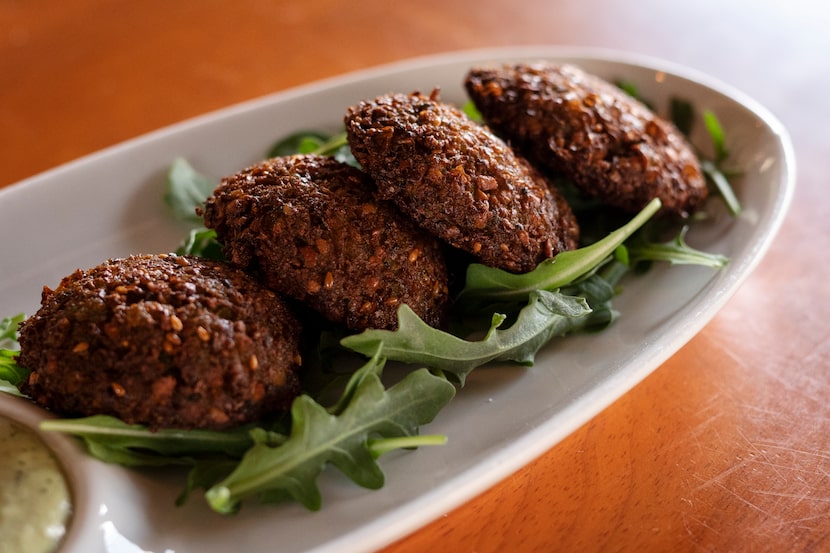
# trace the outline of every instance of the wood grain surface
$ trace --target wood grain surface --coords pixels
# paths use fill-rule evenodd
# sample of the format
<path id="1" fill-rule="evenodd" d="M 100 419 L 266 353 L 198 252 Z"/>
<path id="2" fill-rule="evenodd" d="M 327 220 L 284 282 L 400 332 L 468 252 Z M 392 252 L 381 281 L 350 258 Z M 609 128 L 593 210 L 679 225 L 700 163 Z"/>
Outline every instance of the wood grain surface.
<path id="1" fill-rule="evenodd" d="M 739 292 L 698 336 L 633 390 L 536 461 L 468 503 L 387 548 L 388 553 L 434 552 L 661 551 L 830 551 L 830 242 L 830 107 L 830 10 L 825 2 L 706 0 L 692 2 L 585 0 L 554 1 L 424 0 L 417 2 L 308 0 L 303 2 L 124 0 L 0 0 L 0 185 L 6 185 L 129 138 L 240 101 L 348 71 L 419 55 L 471 48 L 527 44 L 597 46 L 658 57 L 711 74 L 756 98 L 784 122 L 796 145 L 798 184 L 790 214 L 767 256 Z"/>

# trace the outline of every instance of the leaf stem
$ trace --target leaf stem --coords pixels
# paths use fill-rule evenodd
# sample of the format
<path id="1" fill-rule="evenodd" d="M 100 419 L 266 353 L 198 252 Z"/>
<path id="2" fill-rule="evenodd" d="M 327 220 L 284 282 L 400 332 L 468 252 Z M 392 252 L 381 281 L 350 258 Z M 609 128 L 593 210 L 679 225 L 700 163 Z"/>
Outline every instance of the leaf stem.
<path id="1" fill-rule="evenodd" d="M 447 436 L 443 435 L 418 435 L 412 436 L 370 440 L 369 439 L 368 444 L 370 451 L 375 458 L 379 457 L 384 454 L 397 449 L 409 449 L 423 446 L 442 445 L 447 444 Z"/>
<path id="2" fill-rule="evenodd" d="M 736 216 L 740 214 L 742 210 L 740 202 L 734 192 L 724 173 L 715 162 L 708 160 L 703 160 L 701 163 L 701 170 L 713 185 L 715 189 L 723 200 L 731 215 Z"/>
<path id="3" fill-rule="evenodd" d="M 687 264 L 700 265 L 716 269 L 720 269 L 727 265 L 729 261 L 728 257 L 718 254 L 706 252 L 689 247 L 684 240 L 689 227 L 685 225 L 674 239 L 663 243 L 635 243 L 628 246 L 629 255 L 632 264 L 642 261 L 664 261 L 674 265 Z"/>
<path id="4" fill-rule="evenodd" d="M 311 153 L 325 156 L 334 154 L 341 148 L 348 145 L 347 134 L 345 131 L 333 135 L 327 139 Z"/>

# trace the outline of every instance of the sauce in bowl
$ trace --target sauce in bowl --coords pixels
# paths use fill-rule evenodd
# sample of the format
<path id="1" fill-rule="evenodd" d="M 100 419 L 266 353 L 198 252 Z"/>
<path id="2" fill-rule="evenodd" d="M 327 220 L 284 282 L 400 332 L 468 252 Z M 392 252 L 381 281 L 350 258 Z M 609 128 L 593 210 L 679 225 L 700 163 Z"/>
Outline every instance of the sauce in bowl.
<path id="1" fill-rule="evenodd" d="M 0 553 L 48 553 L 56 550 L 65 534 L 72 509 L 69 487 L 61 467 L 50 449 L 34 432 L 23 425 L 0 415 L 0 498 Z"/>

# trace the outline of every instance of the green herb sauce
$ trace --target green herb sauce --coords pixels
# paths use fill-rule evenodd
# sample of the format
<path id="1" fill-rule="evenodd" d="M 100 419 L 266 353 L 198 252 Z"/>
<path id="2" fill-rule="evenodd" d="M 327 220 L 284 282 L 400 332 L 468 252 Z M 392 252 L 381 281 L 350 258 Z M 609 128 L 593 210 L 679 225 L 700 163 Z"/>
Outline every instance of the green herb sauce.
<path id="1" fill-rule="evenodd" d="M 71 510 L 71 502 L 67 483 L 57 462 L 50 451 L 34 432 L 11 420 L 0 416 L 0 498 L 0 553 L 47 553 L 55 550 L 63 537 Z"/>

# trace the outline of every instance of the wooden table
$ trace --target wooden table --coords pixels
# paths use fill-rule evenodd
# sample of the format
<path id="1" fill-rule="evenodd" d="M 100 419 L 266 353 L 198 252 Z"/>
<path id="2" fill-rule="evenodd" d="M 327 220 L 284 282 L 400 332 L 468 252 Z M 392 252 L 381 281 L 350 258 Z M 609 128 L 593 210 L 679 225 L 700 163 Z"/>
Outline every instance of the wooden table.
<path id="1" fill-rule="evenodd" d="M 86 0 L 1 0 L 0 11 L 0 186 L 148 131 L 240 101 L 343 72 L 413 56 L 465 48 L 525 44 L 566 44 L 599 46 L 652 55 L 700 69 L 749 93 L 775 113 L 790 130 L 797 152 L 798 184 L 791 212 L 765 260 L 721 313 L 691 342 L 632 391 L 536 461 L 477 498 L 388 548 L 389 553 L 428 551 L 474 552 L 587 551 L 830 551 L 830 256 L 828 250 L 830 195 L 830 39 L 830 8 L 808 0 L 782 2 L 717 0 L 691 2 L 584 0 L 561 1 L 425 0 L 418 2 L 308 0 L 294 3 L 247 0 L 194 2 Z"/>

